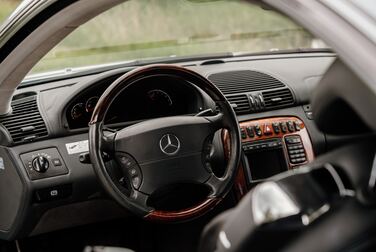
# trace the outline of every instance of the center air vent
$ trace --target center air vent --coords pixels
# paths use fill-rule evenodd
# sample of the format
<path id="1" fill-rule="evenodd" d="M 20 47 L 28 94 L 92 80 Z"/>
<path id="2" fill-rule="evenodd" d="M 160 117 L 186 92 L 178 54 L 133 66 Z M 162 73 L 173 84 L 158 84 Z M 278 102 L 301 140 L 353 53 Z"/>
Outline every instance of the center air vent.
<path id="1" fill-rule="evenodd" d="M 262 92 L 266 109 L 277 108 L 285 107 L 294 104 L 294 98 L 291 92 L 287 87 L 283 89 L 274 90 L 270 91 L 266 91 Z"/>
<path id="2" fill-rule="evenodd" d="M 226 95 L 240 93 L 252 92 L 277 88 L 286 87 L 283 83 L 270 75 L 255 71 L 247 70 L 241 70 L 237 71 L 231 71 L 212 74 L 207 78 L 211 81 Z"/>
<path id="3" fill-rule="evenodd" d="M 212 74 L 207 78 L 211 81 L 222 91 L 238 115 L 247 113 L 258 112 L 278 108 L 287 107 L 292 105 L 295 103 L 293 95 L 290 89 L 283 83 L 277 79 L 267 74 L 256 71 L 248 70 L 240 70 L 236 71 L 230 71 Z"/>
<path id="4" fill-rule="evenodd" d="M 4 117 L 0 117 L 0 122 L 7 130 L 12 138 L 14 143 L 19 143 L 31 141 L 48 136 L 48 132 L 44 121 L 39 111 L 37 103 L 36 96 L 30 96 L 25 98 L 19 99 L 12 101 L 12 113 Z"/>

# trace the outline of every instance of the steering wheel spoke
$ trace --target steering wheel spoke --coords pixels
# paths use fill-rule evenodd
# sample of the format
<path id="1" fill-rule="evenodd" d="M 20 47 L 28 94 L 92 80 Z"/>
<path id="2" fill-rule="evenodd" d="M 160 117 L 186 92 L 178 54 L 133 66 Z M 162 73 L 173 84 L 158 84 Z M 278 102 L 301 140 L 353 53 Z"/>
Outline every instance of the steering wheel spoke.
<path id="1" fill-rule="evenodd" d="M 115 139 L 116 135 L 117 134 L 112 132 L 103 130 L 100 135 L 100 142 L 101 150 L 107 153 L 108 154 L 113 154 L 115 150 L 114 147 Z"/>
<path id="2" fill-rule="evenodd" d="M 205 118 L 210 122 L 210 126 L 213 133 L 217 131 L 218 130 L 225 128 L 228 128 L 228 125 L 225 120 L 224 114 L 221 112 L 218 113 L 218 114 L 210 116 L 206 116 Z"/>
<path id="3" fill-rule="evenodd" d="M 220 196 L 219 194 L 222 190 L 222 186 L 225 179 L 219 178 L 214 174 L 212 173 L 210 177 L 205 183 L 205 185 L 209 187 L 211 192 L 210 191 L 210 195 L 208 197 L 212 198 Z"/>
<path id="4" fill-rule="evenodd" d="M 132 189 L 128 198 L 130 202 L 139 207 L 145 214 L 146 215 L 151 212 L 155 209 L 149 206 L 148 205 L 148 201 L 150 197 L 150 196 L 139 191 Z"/>

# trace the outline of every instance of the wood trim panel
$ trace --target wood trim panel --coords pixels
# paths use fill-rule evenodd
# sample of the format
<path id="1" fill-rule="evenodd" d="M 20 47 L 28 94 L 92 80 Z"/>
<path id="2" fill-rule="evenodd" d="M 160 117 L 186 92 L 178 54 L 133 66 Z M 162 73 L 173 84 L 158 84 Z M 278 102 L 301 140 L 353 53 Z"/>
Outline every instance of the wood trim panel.
<path id="1" fill-rule="evenodd" d="M 244 170 L 242 162 L 240 162 L 238 172 L 236 176 L 233 188 L 236 195 L 237 199 L 241 199 L 243 195 L 245 195 L 248 191 L 248 189 L 244 172 Z M 229 135 L 227 130 L 223 130 L 222 133 L 223 144 L 225 157 L 226 161 L 228 161 L 231 152 L 230 151 L 230 135 Z"/>
<path id="2" fill-rule="evenodd" d="M 154 210 L 144 217 L 146 219 L 155 221 L 172 222 L 188 220 L 200 216 L 209 210 L 213 208 L 222 201 L 218 198 L 209 198 L 194 207 L 182 210 L 176 211 L 164 211 Z"/>
<path id="3" fill-rule="evenodd" d="M 287 162 L 288 169 L 292 169 L 310 162 L 314 160 L 314 154 L 312 144 L 308 132 L 304 123 L 300 118 L 291 116 L 286 116 L 282 117 L 275 117 L 246 121 L 239 124 L 240 128 L 246 132 L 246 138 L 242 138 L 242 143 L 251 142 L 256 142 L 260 140 L 274 139 L 277 138 L 282 139 L 282 146 L 285 158 Z M 293 135 L 299 135 L 303 144 L 306 158 L 306 161 L 296 164 L 291 163 L 288 156 L 288 152 L 286 144 L 284 138 Z M 234 185 L 234 190 L 238 198 L 239 199 L 247 193 L 248 189 L 243 164 L 240 164 L 239 171 L 236 179 Z M 279 126 L 281 132 L 276 133 L 273 128 L 272 123 L 286 123 L 288 122 L 296 122 L 299 126 L 299 131 L 294 126 L 294 131 L 292 132 L 287 129 L 287 132 L 283 132 Z M 229 136 L 227 132 L 223 131 L 222 135 L 224 146 L 224 153 L 227 160 L 230 154 L 229 149 L 230 149 L 229 142 Z M 247 127 L 251 126 L 253 127 L 257 125 L 261 128 L 262 134 L 261 136 L 257 136 L 256 134 L 252 137 L 247 134 Z M 270 131 L 266 130 L 266 125 L 268 125 Z M 264 133 L 267 131 L 267 134 Z M 249 168 L 252 170 L 252 167 Z"/>

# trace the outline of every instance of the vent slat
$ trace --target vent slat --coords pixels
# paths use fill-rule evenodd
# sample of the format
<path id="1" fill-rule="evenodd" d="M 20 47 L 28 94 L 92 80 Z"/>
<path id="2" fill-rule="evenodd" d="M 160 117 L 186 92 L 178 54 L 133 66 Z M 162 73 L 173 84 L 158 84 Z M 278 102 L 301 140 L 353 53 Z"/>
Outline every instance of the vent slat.
<path id="1" fill-rule="evenodd" d="M 238 71 L 233 71 L 217 73 L 211 75 L 207 78 L 214 83 L 225 95 L 258 91 L 271 89 L 285 87 L 283 83 L 277 79 L 267 74 L 255 71 L 247 70 L 240 70 Z"/>
<path id="2" fill-rule="evenodd" d="M 35 136 L 34 140 L 36 140 L 48 136 L 48 132 L 44 121 L 40 113 L 38 108 L 36 96 L 35 95 L 13 101 L 12 104 L 12 113 L 4 118 L 0 118 L 0 122 L 7 130 L 12 138 L 14 143 L 22 143 L 26 137 L 30 137 Z M 31 128 L 31 131 L 29 128 L 22 132 L 22 129 L 27 127 Z"/>
<path id="3" fill-rule="evenodd" d="M 286 88 L 282 89 L 262 92 L 264 98 L 265 108 L 268 109 L 275 108 L 279 108 L 294 104 L 294 98 L 291 92 L 288 88 Z M 274 98 L 277 101 L 273 101 Z"/>
<path id="4" fill-rule="evenodd" d="M 20 112 L 29 111 L 38 111 L 38 108 L 37 107 L 25 106 L 26 107 L 17 108 L 13 108 L 13 112 L 22 113 Z"/>
<path id="5" fill-rule="evenodd" d="M 231 104 L 236 104 L 236 106 L 234 109 L 237 114 L 240 114 L 245 113 L 250 111 L 250 105 L 247 96 L 244 94 L 239 94 L 241 95 L 236 95 L 228 96 L 226 97 Z"/>
<path id="6" fill-rule="evenodd" d="M 33 100 L 23 103 L 15 104 L 14 103 L 13 108 L 21 108 L 27 106 L 33 106 L 37 107 L 35 103 L 35 100 Z"/>
<path id="7" fill-rule="evenodd" d="M 24 138 L 25 136 L 32 135 L 44 134 L 45 132 L 45 130 L 43 129 L 38 129 L 40 130 L 36 130 L 31 133 L 29 131 L 26 135 L 24 132 L 16 133 L 15 133 L 11 136 L 14 138 Z"/>
<path id="8" fill-rule="evenodd" d="M 8 126 L 8 127 L 5 125 L 8 131 L 10 132 L 14 130 L 22 130 L 20 129 L 26 127 L 30 126 L 34 126 L 35 128 L 42 127 L 43 127 L 44 129 L 45 125 L 43 122 L 37 123 L 29 123 L 31 122 L 20 125 L 13 126 L 12 124 L 12 126 Z"/>
<path id="9" fill-rule="evenodd" d="M 41 117 L 39 113 L 39 112 L 27 114 L 28 113 L 19 115 L 18 114 L 14 114 L 14 112 L 12 112 L 13 117 L 3 121 L 3 124 L 13 124 L 19 121 L 24 122 L 27 120 L 28 120 L 32 121 Z M 27 119 L 26 117 L 27 115 Z"/>

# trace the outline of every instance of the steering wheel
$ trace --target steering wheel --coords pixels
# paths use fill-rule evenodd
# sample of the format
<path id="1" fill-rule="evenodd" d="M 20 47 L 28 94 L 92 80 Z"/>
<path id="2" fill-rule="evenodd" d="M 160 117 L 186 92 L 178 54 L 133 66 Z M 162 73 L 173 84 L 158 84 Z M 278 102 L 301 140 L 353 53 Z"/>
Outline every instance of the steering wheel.
<path id="1" fill-rule="evenodd" d="M 182 67 L 171 65 L 151 65 L 133 70 L 120 77 L 110 85 L 100 98 L 94 110 L 89 126 L 89 136 L 90 158 L 97 176 L 104 188 L 119 204 L 137 215 L 149 220 L 168 221 L 179 221 L 188 220 L 201 216 L 217 205 L 230 190 L 238 169 L 240 157 L 241 142 L 237 118 L 231 106 L 221 92 L 208 79 L 193 71 Z M 129 87 L 137 85 L 141 79 L 160 75 L 182 78 L 190 85 L 194 85 L 206 92 L 216 104 L 217 110 L 215 114 L 208 116 L 173 116 L 147 120 L 114 132 L 108 132 L 104 130 L 104 120 L 108 109 L 112 103 L 121 92 L 126 92 Z M 190 207 L 179 210 L 158 210 L 148 204 L 151 194 L 168 186 L 185 182 L 202 185 L 210 189 L 206 199 Z M 226 129 L 230 137 L 230 147 L 228 160 L 223 177 L 217 177 L 214 173 L 208 159 L 207 151 L 209 147 L 210 139 L 219 129 Z M 105 164 L 104 153 L 116 160 L 129 181 L 127 190 L 125 190 L 123 184 L 112 176 Z M 124 108 L 124 114 L 129 108 Z"/>

